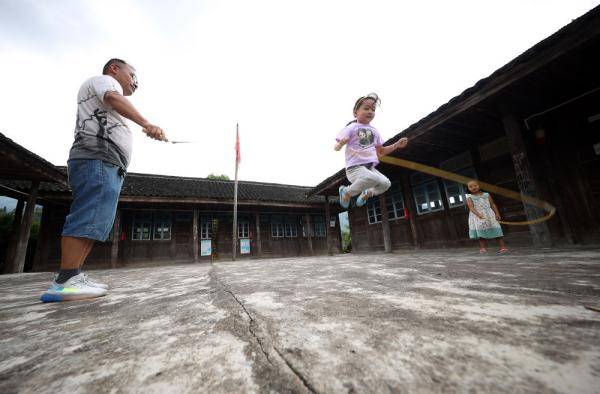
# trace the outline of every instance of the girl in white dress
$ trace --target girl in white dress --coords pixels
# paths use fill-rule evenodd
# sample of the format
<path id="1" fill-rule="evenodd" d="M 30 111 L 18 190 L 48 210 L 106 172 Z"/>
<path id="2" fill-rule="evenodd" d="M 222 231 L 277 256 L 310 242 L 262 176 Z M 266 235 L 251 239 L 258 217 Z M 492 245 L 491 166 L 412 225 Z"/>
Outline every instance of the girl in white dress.
<path id="1" fill-rule="evenodd" d="M 486 240 L 497 238 L 499 243 L 499 252 L 504 253 L 508 251 L 504 242 L 502 229 L 498 221 L 501 220 L 501 216 L 490 194 L 480 190 L 479 184 L 475 180 L 466 184 L 471 194 L 466 195 L 468 207 L 470 211 L 468 220 L 469 224 L 469 237 L 472 239 L 479 239 L 480 253 L 486 253 Z"/>

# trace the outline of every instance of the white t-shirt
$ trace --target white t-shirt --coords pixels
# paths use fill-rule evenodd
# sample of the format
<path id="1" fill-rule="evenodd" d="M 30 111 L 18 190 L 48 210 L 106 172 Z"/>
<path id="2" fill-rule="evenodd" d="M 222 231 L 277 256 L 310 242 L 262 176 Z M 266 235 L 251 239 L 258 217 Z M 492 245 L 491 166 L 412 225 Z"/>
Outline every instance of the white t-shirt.
<path id="1" fill-rule="evenodd" d="M 117 80 L 111 76 L 103 75 L 90 78 L 83 83 L 78 93 L 77 116 L 75 131 L 75 139 L 69 154 L 69 159 L 99 159 L 118 166 L 126 170 L 130 162 L 132 146 L 132 134 L 124 118 L 108 105 L 104 103 L 104 96 L 106 92 L 113 91 L 123 94 L 122 88 Z"/>

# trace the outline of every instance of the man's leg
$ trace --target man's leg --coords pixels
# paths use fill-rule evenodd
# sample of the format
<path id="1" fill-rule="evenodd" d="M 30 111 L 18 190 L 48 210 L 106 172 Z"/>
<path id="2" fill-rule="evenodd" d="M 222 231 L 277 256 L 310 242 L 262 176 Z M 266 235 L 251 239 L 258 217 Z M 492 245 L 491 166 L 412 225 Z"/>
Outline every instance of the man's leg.
<path id="1" fill-rule="evenodd" d="M 62 284 L 72 277 L 78 275 L 83 264 L 93 245 L 94 240 L 86 238 L 63 236 L 61 239 L 61 261 L 60 270 L 56 282 Z"/>
<path id="2" fill-rule="evenodd" d="M 84 263 L 92 249 L 95 242 L 94 240 L 90 240 L 89 244 L 86 249 L 84 253 L 83 259 L 81 261 L 79 268 L 81 270 Z"/>
<path id="3" fill-rule="evenodd" d="M 61 241 L 61 269 L 78 269 L 82 266 L 94 243 L 92 239 L 67 236 L 62 236 Z"/>

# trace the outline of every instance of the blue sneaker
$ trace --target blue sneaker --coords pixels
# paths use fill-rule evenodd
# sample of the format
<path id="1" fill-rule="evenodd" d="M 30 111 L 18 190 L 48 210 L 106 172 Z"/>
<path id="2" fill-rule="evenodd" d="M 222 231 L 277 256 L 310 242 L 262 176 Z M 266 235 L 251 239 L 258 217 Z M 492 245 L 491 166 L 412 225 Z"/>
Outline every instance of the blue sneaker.
<path id="1" fill-rule="evenodd" d="M 368 199 L 367 197 L 368 193 L 368 190 L 364 190 L 359 196 L 356 201 L 356 206 L 359 207 L 364 206 L 366 203 Z"/>
<path id="2" fill-rule="evenodd" d="M 342 207 L 347 209 L 349 206 L 350 200 L 346 201 L 344 201 L 344 198 L 346 194 L 346 191 L 345 191 L 347 187 L 343 186 L 340 186 L 338 190 L 339 192 L 339 202 Z"/>
<path id="3" fill-rule="evenodd" d="M 52 284 L 40 298 L 41 302 L 56 302 L 78 300 L 88 299 L 100 297 L 106 295 L 107 290 L 102 288 L 90 286 L 85 275 L 81 272 L 80 274 L 72 277 L 63 284 L 59 284 L 54 281 Z"/>

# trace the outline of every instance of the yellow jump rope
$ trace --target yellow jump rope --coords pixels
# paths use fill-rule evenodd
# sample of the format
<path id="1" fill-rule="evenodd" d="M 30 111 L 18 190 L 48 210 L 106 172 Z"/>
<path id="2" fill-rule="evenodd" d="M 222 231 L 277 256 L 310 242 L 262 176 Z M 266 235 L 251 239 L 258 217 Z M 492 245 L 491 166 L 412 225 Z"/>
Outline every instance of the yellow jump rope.
<path id="1" fill-rule="evenodd" d="M 517 192 L 471 178 L 467 177 L 418 163 L 394 157 L 386 156 L 379 159 L 382 162 L 406 168 L 431 175 L 466 185 L 469 181 L 476 181 L 480 186 L 480 188 L 492 193 L 498 195 L 543 209 L 547 214 L 541 217 L 532 220 L 515 222 L 503 221 L 499 221 L 499 223 L 510 225 L 529 225 L 541 223 L 551 218 L 556 213 L 556 208 L 548 202 L 528 196 L 522 195 Z"/>

